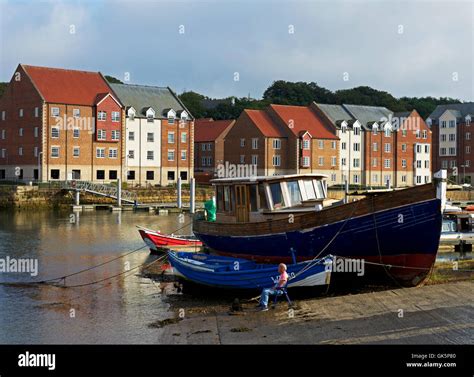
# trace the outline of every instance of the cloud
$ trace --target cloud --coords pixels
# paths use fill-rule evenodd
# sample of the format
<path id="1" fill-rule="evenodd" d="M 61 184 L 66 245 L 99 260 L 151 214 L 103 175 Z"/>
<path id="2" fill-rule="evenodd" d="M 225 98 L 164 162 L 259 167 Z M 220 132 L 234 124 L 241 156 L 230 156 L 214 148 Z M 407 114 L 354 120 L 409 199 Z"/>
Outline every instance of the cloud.
<path id="1" fill-rule="evenodd" d="M 227 1 L 109 1 L 99 2 L 44 2 L 2 3 L 2 22 L 0 26 L 2 55 L 0 62 L 2 80 L 7 80 L 18 62 L 96 70 L 123 78 L 125 71 L 130 73 L 132 82 L 153 85 L 169 85 L 177 91 L 194 90 L 215 97 L 234 95 L 260 97 L 271 82 L 278 79 L 314 81 L 332 90 L 365 85 L 388 91 L 397 96 L 450 96 L 472 101 L 474 97 L 474 46 L 473 29 L 474 5 L 468 2 L 346 1 Z M 73 36 L 68 34 L 70 24 L 75 24 L 77 32 Z M 240 80 L 234 81 L 234 72 L 239 72 Z M 343 81 L 345 71 L 349 74 L 349 81 Z M 453 82 L 454 72 L 460 78 Z M 288 32 L 294 26 L 294 35 Z M 178 31 L 184 26 L 184 34 Z M 24 13 L 32 15 L 25 19 Z"/>

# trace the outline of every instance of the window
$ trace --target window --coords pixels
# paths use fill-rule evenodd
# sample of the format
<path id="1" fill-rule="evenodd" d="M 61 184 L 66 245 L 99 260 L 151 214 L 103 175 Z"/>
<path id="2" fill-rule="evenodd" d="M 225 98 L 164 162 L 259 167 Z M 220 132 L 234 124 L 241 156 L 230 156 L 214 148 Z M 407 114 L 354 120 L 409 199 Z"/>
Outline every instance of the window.
<path id="1" fill-rule="evenodd" d="M 109 148 L 109 158 L 117 158 L 118 154 L 118 152 L 117 148 Z"/>
<path id="2" fill-rule="evenodd" d="M 440 155 L 446 155 L 446 148 L 440 148 Z"/>
<path id="3" fill-rule="evenodd" d="M 430 167 L 430 162 L 429 160 L 425 160 L 424 165 L 425 169 L 429 169 Z"/>
<path id="4" fill-rule="evenodd" d="M 346 166 L 346 158 L 341 158 L 341 166 Z"/>
<path id="5" fill-rule="evenodd" d="M 466 154 L 470 154 L 471 152 L 471 147 L 470 146 L 466 146 Z"/>
<path id="6" fill-rule="evenodd" d="M 406 137 L 407 135 L 407 129 L 403 129 L 402 132 L 402 137 Z"/>
<path id="7" fill-rule="evenodd" d="M 127 173 L 127 180 L 135 180 L 135 171 L 133 170 L 129 170 Z"/>
<path id="8" fill-rule="evenodd" d="M 99 129 L 97 132 L 97 139 L 100 140 L 106 140 L 106 130 Z"/>
<path id="9" fill-rule="evenodd" d="M 6 139 L 6 130 L 2 130 L 1 135 L 1 139 Z"/>
<path id="10" fill-rule="evenodd" d="M 246 139 L 242 138 L 240 140 L 240 147 L 245 147 L 245 140 Z"/>
<path id="11" fill-rule="evenodd" d="M 201 160 L 201 166 L 207 166 L 207 159 L 206 157 L 202 157 Z"/>
<path id="12" fill-rule="evenodd" d="M 310 158 L 308 156 L 304 156 L 302 159 L 303 168 L 304 167 L 309 167 L 310 165 Z"/>
<path id="13" fill-rule="evenodd" d="M 335 167 L 337 164 L 337 159 L 334 155 L 332 158 L 331 156 L 331 166 Z"/>
<path id="14" fill-rule="evenodd" d="M 253 138 L 252 141 L 252 149 L 258 149 L 258 138 Z"/>
<path id="15" fill-rule="evenodd" d="M 407 166 L 407 160 L 406 159 L 402 159 L 402 164 L 401 162 L 402 168 L 406 168 Z"/>
<path id="16" fill-rule="evenodd" d="M 390 128 L 386 127 L 384 133 L 385 137 L 390 137 L 391 135 L 391 133 Z"/>
<path id="17" fill-rule="evenodd" d="M 378 143 L 374 142 L 376 143 L 373 143 L 373 150 L 374 152 L 378 151 Z"/>
<path id="18" fill-rule="evenodd" d="M 319 166 L 323 166 L 324 164 L 324 157 L 318 157 L 318 164 Z"/>
<path id="19" fill-rule="evenodd" d="M 202 151 L 206 151 L 206 144 L 204 143 L 201 144 L 201 149 Z"/>
<path id="20" fill-rule="evenodd" d="M 449 154 L 452 155 L 456 155 L 456 148 L 452 147 L 453 148 L 449 148 Z"/>
<path id="21" fill-rule="evenodd" d="M 281 140 L 277 139 L 273 139 L 272 144 L 273 142 L 273 149 L 281 149 Z"/>
<path id="22" fill-rule="evenodd" d="M 373 174 L 372 179 L 373 182 L 377 183 L 378 181 L 378 174 Z"/>
<path id="23" fill-rule="evenodd" d="M 324 142 L 323 140 L 319 140 L 318 143 L 318 148 L 320 149 L 324 149 Z"/>
<path id="24" fill-rule="evenodd" d="M 377 158 L 373 158 L 372 161 L 372 167 L 377 167 Z"/>
<path id="25" fill-rule="evenodd" d="M 212 157 L 207 157 L 207 164 L 208 166 L 212 166 Z"/>
<path id="26" fill-rule="evenodd" d="M 426 154 L 430 153 L 430 145 L 425 145 L 425 153 L 428 153 Z"/>
<path id="27" fill-rule="evenodd" d="M 407 144 L 402 144 L 402 152 L 406 152 L 407 150 Z"/>
<path id="28" fill-rule="evenodd" d="M 174 161 L 175 159 L 175 154 L 174 150 L 168 150 L 167 157 L 168 161 Z"/>
<path id="29" fill-rule="evenodd" d="M 249 197 L 250 211 L 253 212 L 257 212 L 258 210 L 257 204 L 258 186 L 255 184 L 249 186 Z"/>
<path id="30" fill-rule="evenodd" d="M 117 141 L 120 140 L 120 131 L 116 130 L 112 130 L 112 139 L 113 141 Z"/>
<path id="31" fill-rule="evenodd" d="M 441 121 L 441 128 L 446 128 L 447 124 L 447 122 L 445 121 Z"/>
<path id="32" fill-rule="evenodd" d="M 353 180 L 355 184 L 359 184 L 360 182 L 360 178 L 359 174 L 354 174 L 353 176 Z"/>
<path id="33" fill-rule="evenodd" d="M 73 117 L 75 118 L 79 118 L 80 116 L 80 109 L 73 109 Z"/>
<path id="34" fill-rule="evenodd" d="M 187 171 L 180 171 L 180 176 L 181 180 L 187 180 Z"/>
<path id="35" fill-rule="evenodd" d="M 391 176 L 389 175 L 385 175 L 384 178 L 384 182 L 387 186 L 388 185 L 391 183 Z"/>
<path id="36" fill-rule="evenodd" d="M 2 180 L 6 179 L 6 170 L 4 169 L 0 169 L 0 179 Z"/>
<path id="37" fill-rule="evenodd" d="M 181 143 L 186 143 L 187 141 L 187 134 L 188 133 L 184 132 L 182 133 L 181 134 Z"/>
<path id="38" fill-rule="evenodd" d="M 175 116 L 173 115 L 169 115 L 168 118 L 168 124 L 171 125 L 175 123 Z"/>
<path id="39" fill-rule="evenodd" d="M 471 140 L 471 133 L 470 132 L 466 132 L 465 137 L 466 140 Z"/>
<path id="40" fill-rule="evenodd" d="M 168 171 L 167 174 L 167 179 L 172 181 L 175 180 L 175 172 L 173 171 Z"/>
<path id="41" fill-rule="evenodd" d="M 59 158 L 59 149 L 61 149 L 57 146 L 52 146 L 51 149 L 51 157 L 54 158 Z"/>
<path id="42" fill-rule="evenodd" d="M 470 165 L 470 160 L 466 160 L 465 163 L 466 167 L 470 167 L 471 163 Z"/>
<path id="43" fill-rule="evenodd" d="M 273 204 L 274 209 L 285 207 L 284 197 L 283 197 L 280 183 L 279 182 L 277 183 L 273 183 L 269 184 L 271 194 L 272 198 Z"/>
<path id="44" fill-rule="evenodd" d="M 341 148 L 342 150 L 346 150 L 346 144 L 347 146 L 346 142 L 342 142 L 341 144 Z"/>
<path id="45" fill-rule="evenodd" d="M 169 144 L 173 144 L 175 142 L 174 133 L 175 132 L 168 132 L 168 142 Z"/>
<path id="46" fill-rule="evenodd" d="M 34 115 L 35 117 L 39 117 L 39 107 L 35 107 L 34 111 Z"/>
<path id="47" fill-rule="evenodd" d="M 135 139 L 135 133 L 132 131 L 129 132 L 129 138 L 128 136 L 129 141 L 134 141 Z"/>
<path id="48" fill-rule="evenodd" d="M 23 147 L 19 147 L 18 150 L 18 154 L 19 156 L 23 156 Z"/>
<path id="49" fill-rule="evenodd" d="M 38 157 L 38 147 L 34 147 L 34 157 Z"/>
<path id="50" fill-rule="evenodd" d="M 104 180 L 105 178 L 105 170 L 97 170 L 96 173 L 96 179 L 99 180 Z"/>
<path id="51" fill-rule="evenodd" d="M 360 135 L 360 127 L 356 126 L 354 126 L 353 131 L 354 131 L 354 135 L 356 135 L 356 136 Z"/>
<path id="52" fill-rule="evenodd" d="M 420 160 L 416 160 L 416 168 L 419 169 L 422 167 L 422 161 Z"/>
<path id="53" fill-rule="evenodd" d="M 281 164 L 281 159 L 280 155 L 274 155 L 272 159 L 273 166 L 280 166 Z"/>
<path id="54" fill-rule="evenodd" d="M 466 126 L 470 126 L 471 120 L 471 118 L 470 117 L 466 117 L 465 120 Z"/>
<path id="55" fill-rule="evenodd" d="M 298 181 L 291 181 L 287 182 L 287 187 L 290 199 L 290 206 L 295 206 L 301 204 L 301 193 L 299 187 Z"/>
<path id="56" fill-rule="evenodd" d="M 252 165 L 257 165 L 258 163 L 258 155 L 252 155 L 251 157 L 251 161 Z"/>
<path id="57" fill-rule="evenodd" d="M 206 144 L 207 146 L 207 150 L 210 151 L 212 150 L 212 143 L 208 143 Z"/>
<path id="58" fill-rule="evenodd" d="M 377 126 L 374 125 L 372 129 L 373 135 L 376 136 L 377 136 L 377 132 L 378 132 Z"/>
<path id="59" fill-rule="evenodd" d="M 454 120 L 450 120 L 449 123 L 449 128 L 455 128 L 455 124 L 456 124 Z"/>
<path id="60" fill-rule="evenodd" d="M 312 200 L 312 199 L 316 199 L 316 193 L 313 184 L 312 180 L 304 180 L 303 182 L 306 193 L 307 199 Z"/>
<path id="61" fill-rule="evenodd" d="M 407 176 L 406 175 L 402 175 L 401 179 L 402 177 L 402 182 L 405 183 L 407 182 Z"/>
<path id="62" fill-rule="evenodd" d="M 128 158 L 130 159 L 134 159 L 135 153 L 134 155 L 134 150 L 129 150 L 128 154 Z"/>
<path id="63" fill-rule="evenodd" d="M 24 131 L 23 133 L 24 129 L 23 128 L 19 128 L 19 136 L 23 136 L 23 135 Z"/>
<path id="64" fill-rule="evenodd" d="M 384 167 L 386 168 L 390 168 L 391 166 L 391 160 L 389 159 L 385 159 L 384 162 Z"/>
<path id="65" fill-rule="evenodd" d="M 331 149 L 336 149 L 336 141 L 332 141 L 331 144 Z"/>
<path id="66" fill-rule="evenodd" d="M 50 174 L 50 178 L 53 179 L 59 179 L 60 177 L 60 170 L 58 169 L 51 169 Z"/>
<path id="67" fill-rule="evenodd" d="M 2 111 L 1 116 L 2 114 L 2 120 L 3 122 L 6 118 L 6 111 Z"/>
<path id="68" fill-rule="evenodd" d="M 446 142 L 447 140 L 447 135 L 446 134 L 442 134 L 441 136 L 441 140 L 442 142 Z"/>
<path id="69" fill-rule="evenodd" d="M 105 158 L 105 148 L 96 148 L 96 157 L 99 158 Z"/>
<path id="70" fill-rule="evenodd" d="M 73 138 L 79 138 L 80 134 L 80 132 L 79 128 L 74 128 L 73 131 Z"/>
<path id="71" fill-rule="evenodd" d="M 359 168 L 360 166 L 360 159 L 358 158 L 354 158 L 353 161 L 353 167 L 355 168 Z"/>
<path id="72" fill-rule="evenodd" d="M 310 140 L 306 139 L 304 139 L 303 142 L 303 149 L 308 150 L 310 149 Z"/>
<path id="73" fill-rule="evenodd" d="M 60 134 L 59 129 L 58 127 L 52 127 L 51 130 L 51 138 L 55 139 L 59 138 Z"/>
<path id="74" fill-rule="evenodd" d="M 146 180 L 154 180 L 154 171 L 146 171 Z"/>
<path id="75" fill-rule="evenodd" d="M 147 160 L 149 161 L 153 161 L 154 159 L 154 151 L 147 151 Z M 174 150 L 173 152 L 173 161 L 174 159 Z M 169 153 L 168 151 L 168 155 L 169 157 Z M 168 159 L 169 161 L 169 158 Z"/>
<path id="76" fill-rule="evenodd" d="M 449 141 L 455 141 L 456 139 L 456 134 L 449 134 Z"/>
<path id="77" fill-rule="evenodd" d="M 360 143 L 354 143 L 353 146 L 353 150 L 357 152 L 360 151 Z"/>
<path id="78" fill-rule="evenodd" d="M 425 130 L 423 130 L 422 134 L 422 138 L 425 139 L 427 139 L 427 131 Z"/>
<path id="79" fill-rule="evenodd" d="M 385 143 L 384 146 L 384 150 L 386 153 L 390 153 L 391 151 L 391 144 L 389 143 Z"/>
<path id="80" fill-rule="evenodd" d="M 442 167 L 443 169 L 447 169 L 448 167 L 448 162 L 447 160 L 443 160 L 442 163 Z"/>
<path id="81" fill-rule="evenodd" d="M 245 155 L 240 155 L 240 163 L 243 164 L 245 163 Z"/>
<path id="82" fill-rule="evenodd" d="M 2 158 L 6 158 L 6 149 L 2 148 L 4 149 L 1 149 L 1 156 Z"/>
<path id="83" fill-rule="evenodd" d="M 181 160 L 184 161 L 187 159 L 187 151 L 181 151 Z"/>
<path id="84" fill-rule="evenodd" d="M 120 112 L 114 111 L 111 114 L 111 118 L 112 122 L 119 122 L 120 120 Z"/>
<path id="85" fill-rule="evenodd" d="M 416 177 L 416 182 L 417 184 L 421 184 L 422 180 L 422 177 L 418 175 Z"/>
<path id="86" fill-rule="evenodd" d="M 78 158 L 80 155 L 80 147 L 75 146 L 74 148 L 73 146 L 73 156 L 74 158 Z"/>
<path id="87" fill-rule="evenodd" d="M 23 117 L 24 113 L 23 109 L 21 107 L 19 110 L 19 117 Z"/>
<path id="88" fill-rule="evenodd" d="M 419 139 L 420 137 L 420 130 L 416 130 L 415 133 L 416 138 Z"/>
<path id="89" fill-rule="evenodd" d="M 103 111 L 99 111 L 98 114 L 98 120 L 101 121 L 106 121 L 107 117 L 107 112 Z"/>
<path id="90" fill-rule="evenodd" d="M 342 133 L 346 133 L 347 132 L 347 128 L 345 125 L 341 127 L 341 129 Z"/>
<path id="91" fill-rule="evenodd" d="M 150 132 L 148 132 L 147 135 L 147 142 L 154 142 L 154 133 Z"/>
<path id="92" fill-rule="evenodd" d="M 109 173 L 109 180 L 116 180 L 117 178 L 117 170 L 110 170 Z"/>

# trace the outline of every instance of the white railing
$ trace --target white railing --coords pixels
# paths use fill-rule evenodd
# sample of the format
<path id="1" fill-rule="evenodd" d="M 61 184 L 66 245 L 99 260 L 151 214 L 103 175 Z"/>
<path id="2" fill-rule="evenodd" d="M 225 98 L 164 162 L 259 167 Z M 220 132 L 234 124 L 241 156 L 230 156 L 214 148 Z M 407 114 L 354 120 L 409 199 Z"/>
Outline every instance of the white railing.
<path id="1" fill-rule="evenodd" d="M 92 194 L 113 198 L 117 199 L 118 193 L 118 187 L 113 185 L 107 184 L 94 183 L 87 181 L 69 180 L 71 181 L 61 181 L 61 188 L 69 190 L 78 190 L 88 192 Z M 129 191 L 121 190 L 121 199 L 130 202 L 135 203 L 137 199 L 136 193 Z"/>

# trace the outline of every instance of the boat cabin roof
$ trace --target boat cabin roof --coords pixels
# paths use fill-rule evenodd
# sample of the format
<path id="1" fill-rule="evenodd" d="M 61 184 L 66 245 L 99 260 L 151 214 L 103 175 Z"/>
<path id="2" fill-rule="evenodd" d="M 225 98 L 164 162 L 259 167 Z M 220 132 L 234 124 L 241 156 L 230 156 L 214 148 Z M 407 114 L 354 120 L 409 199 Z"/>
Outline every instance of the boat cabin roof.
<path id="1" fill-rule="evenodd" d="M 329 177 L 324 174 L 318 174 L 314 173 L 312 174 L 298 174 L 286 175 L 264 176 L 243 177 L 227 178 L 219 178 L 210 180 L 211 183 L 216 185 L 223 184 L 227 185 L 232 184 L 254 184 L 260 182 L 280 181 L 289 180 L 308 178 L 321 180 Z"/>

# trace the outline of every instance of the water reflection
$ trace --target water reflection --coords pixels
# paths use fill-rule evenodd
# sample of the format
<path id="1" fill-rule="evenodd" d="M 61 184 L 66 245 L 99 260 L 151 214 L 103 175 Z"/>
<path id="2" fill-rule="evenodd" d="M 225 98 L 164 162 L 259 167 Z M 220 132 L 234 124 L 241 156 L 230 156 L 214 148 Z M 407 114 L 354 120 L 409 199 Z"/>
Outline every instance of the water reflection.
<path id="1" fill-rule="evenodd" d="M 0 285 L 0 325 L 2 329 L 0 336 L 0 343 L 159 343 L 160 329 L 149 328 L 148 323 L 171 316 L 169 306 L 162 298 L 159 287 L 148 279 L 137 276 L 138 270 L 131 270 L 118 277 L 103 283 L 77 288 L 64 288 L 46 285 L 34 286 L 10 285 Z M 0 212 L 0 258 L 37 258 L 39 262 L 39 274 L 35 277 L 25 274 L 14 273 L 0 274 L 0 282 L 29 282 L 63 276 L 93 266 L 140 247 L 144 245 L 136 229 L 136 225 L 182 234 L 190 233 L 190 225 L 176 232 L 183 225 L 177 216 L 158 216 L 145 213 L 112 213 L 104 211 L 84 212 L 72 218 L 68 212 L 41 211 L 33 213 L 27 212 Z M 77 285 L 99 280 L 126 271 L 127 267 L 133 268 L 149 260 L 149 250 L 145 248 L 134 253 L 98 268 L 67 279 L 66 285 Z M 186 215 L 185 224 L 191 219 Z"/>

